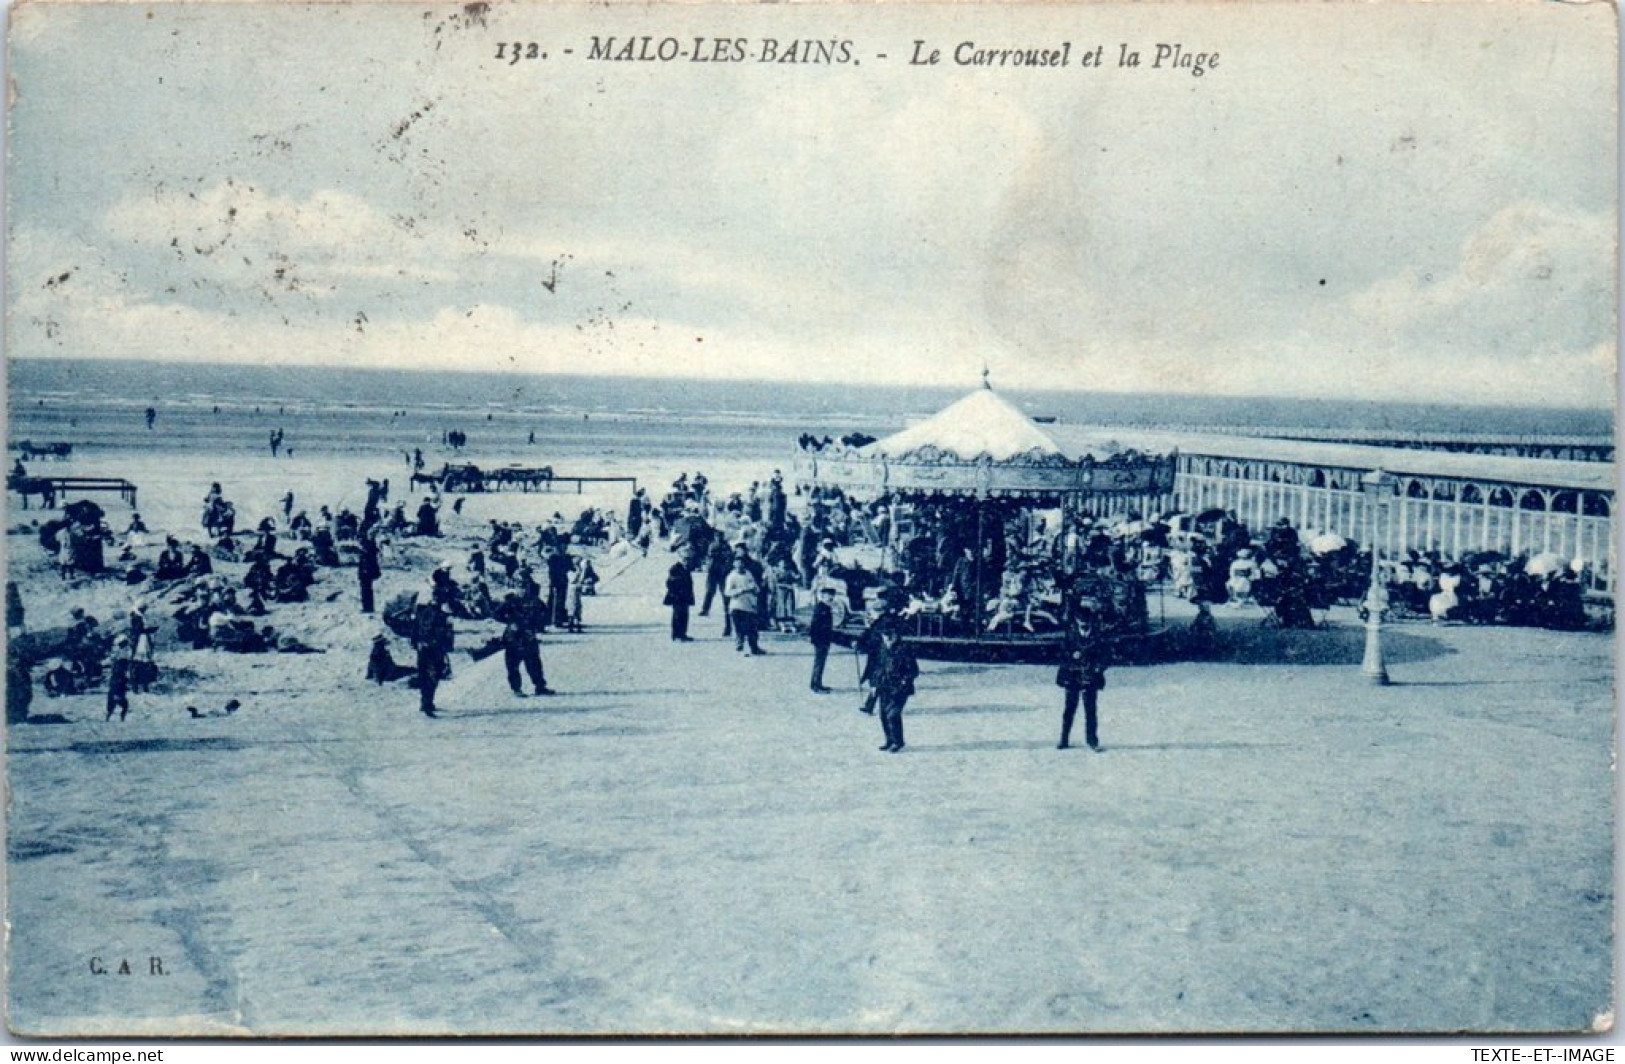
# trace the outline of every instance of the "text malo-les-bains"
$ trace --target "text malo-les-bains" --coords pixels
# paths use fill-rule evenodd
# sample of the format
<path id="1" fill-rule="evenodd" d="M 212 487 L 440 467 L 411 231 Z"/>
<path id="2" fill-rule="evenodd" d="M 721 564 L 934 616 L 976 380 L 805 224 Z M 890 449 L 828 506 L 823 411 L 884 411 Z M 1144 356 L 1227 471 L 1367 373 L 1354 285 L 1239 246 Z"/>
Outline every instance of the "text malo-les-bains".
<path id="1" fill-rule="evenodd" d="M 730 63 L 754 61 L 790 64 L 848 64 L 856 61 L 854 42 L 844 39 L 804 39 L 695 37 L 691 38 L 636 36 L 626 38 L 592 36 L 587 59 L 626 62 L 672 62 L 676 61 Z"/>

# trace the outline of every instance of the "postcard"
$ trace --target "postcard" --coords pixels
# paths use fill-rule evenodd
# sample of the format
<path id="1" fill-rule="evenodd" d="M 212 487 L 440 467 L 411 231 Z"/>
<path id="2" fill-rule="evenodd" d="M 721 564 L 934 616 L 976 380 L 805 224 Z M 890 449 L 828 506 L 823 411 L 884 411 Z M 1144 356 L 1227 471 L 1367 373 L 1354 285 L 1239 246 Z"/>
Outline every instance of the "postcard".
<path id="1" fill-rule="evenodd" d="M 1614 1025 L 1614 714 L 1617 14 L 1612 4 L 1461 2 L 1297 3 L 44 3 L 10 12 L 7 291 L 7 1025 L 25 1037 L 1606 1033 Z"/>

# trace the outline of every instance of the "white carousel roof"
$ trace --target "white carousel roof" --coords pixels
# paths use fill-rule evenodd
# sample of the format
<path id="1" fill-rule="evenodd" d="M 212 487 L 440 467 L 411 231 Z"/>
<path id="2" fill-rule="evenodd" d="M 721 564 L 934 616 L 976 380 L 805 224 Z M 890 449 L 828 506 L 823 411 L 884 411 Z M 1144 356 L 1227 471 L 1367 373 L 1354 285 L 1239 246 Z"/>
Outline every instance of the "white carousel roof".
<path id="1" fill-rule="evenodd" d="M 1061 454 L 1061 448 L 1016 407 L 990 389 L 982 388 L 950 405 L 932 417 L 863 448 L 861 452 L 865 457 L 899 458 L 929 449 L 967 462 L 987 458 L 997 462 L 1007 461 L 1020 456 Z"/>

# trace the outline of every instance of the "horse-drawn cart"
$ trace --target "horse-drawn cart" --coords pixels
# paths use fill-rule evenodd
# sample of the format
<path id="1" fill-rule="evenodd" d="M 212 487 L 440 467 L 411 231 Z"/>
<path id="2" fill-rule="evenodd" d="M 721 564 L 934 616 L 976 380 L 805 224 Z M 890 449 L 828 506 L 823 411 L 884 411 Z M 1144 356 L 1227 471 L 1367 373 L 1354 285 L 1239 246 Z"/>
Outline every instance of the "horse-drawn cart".
<path id="1" fill-rule="evenodd" d="M 637 478 L 610 476 L 574 476 L 558 474 L 549 466 L 531 468 L 514 466 L 487 469 L 471 464 L 445 464 L 438 473 L 415 473 L 411 479 L 412 485 L 432 485 L 447 494 L 474 494 L 505 491 L 550 492 L 558 485 L 573 485 L 578 495 L 588 483 L 629 484 L 635 491 Z"/>

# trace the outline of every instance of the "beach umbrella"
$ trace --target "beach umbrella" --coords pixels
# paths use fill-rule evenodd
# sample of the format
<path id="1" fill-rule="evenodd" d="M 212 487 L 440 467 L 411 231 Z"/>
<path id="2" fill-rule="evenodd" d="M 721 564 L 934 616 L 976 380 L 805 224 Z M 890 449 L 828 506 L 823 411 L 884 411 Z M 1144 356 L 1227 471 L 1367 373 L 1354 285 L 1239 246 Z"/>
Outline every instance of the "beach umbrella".
<path id="1" fill-rule="evenodd" d="M 1309 541 L 1309 548 L 1313 554 L 1329 554 L 1342 550 L 1348 546 L 1348 541 L 1342 536 L 1335 533 L 1321 533 Z"/>
<path id="2" fill-rule="evenodd" d="M 415 613 L 417 602 L 417 595 L 412 592 L 402 592 L 393 597 L 386 603 L 382 612 L 382 618 L 385 626 L 400 637 L 409 639 L 412 635 L 415 627 Z"/>
<path id="3" fill-rule="evenodd" d="M 1553 552 L 1543 552 L 1532 557 L 1525 565 L 1525 573 L 1532 576 L 1545 576 L 1560 571 L 1566 567 L 1565 559 Z"/>

